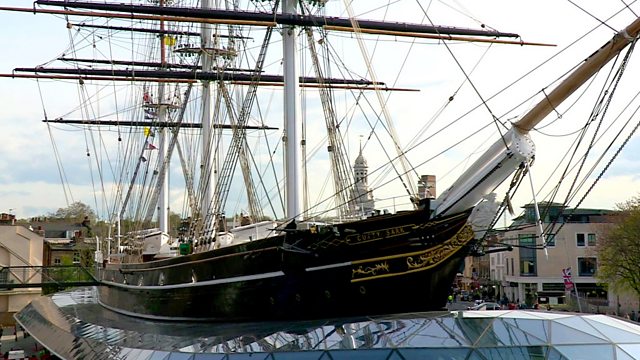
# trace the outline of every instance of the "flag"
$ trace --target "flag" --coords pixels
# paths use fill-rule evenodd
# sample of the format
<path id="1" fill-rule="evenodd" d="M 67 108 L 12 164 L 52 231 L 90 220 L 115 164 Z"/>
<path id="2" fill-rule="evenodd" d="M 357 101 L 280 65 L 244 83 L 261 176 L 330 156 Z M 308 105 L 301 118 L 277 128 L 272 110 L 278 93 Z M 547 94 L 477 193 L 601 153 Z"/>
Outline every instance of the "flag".
<path id="1" fill-rule="evenodd" d="M 176 37 L 168 36 L 164 36 L 163 39 L 164 44 L 167 46 L 175 46 L 177 41 Z"/>
<path id="2" fill-rule="evenodd" d="M 157 148 L 156 146 L 149 142 L 146 142 L 145 149 L 148 150 L 156 150 Z"/>
<path id="3" fill-rule="evenodd" d="M 572 280 L 571 270 L 571 266 L 570 268 L 562 269 L 562 273 L 563 279 L 565 286 L 565 291 L 572 291 L 574 287 L 574 284 Z"/>
<path id="4" fill-rule="evenodd" d="M 157 114 L 155 110 L 151 109 L 144 109 L 145 117 L 145 119 L 153 119 L 157 117 Z"/>

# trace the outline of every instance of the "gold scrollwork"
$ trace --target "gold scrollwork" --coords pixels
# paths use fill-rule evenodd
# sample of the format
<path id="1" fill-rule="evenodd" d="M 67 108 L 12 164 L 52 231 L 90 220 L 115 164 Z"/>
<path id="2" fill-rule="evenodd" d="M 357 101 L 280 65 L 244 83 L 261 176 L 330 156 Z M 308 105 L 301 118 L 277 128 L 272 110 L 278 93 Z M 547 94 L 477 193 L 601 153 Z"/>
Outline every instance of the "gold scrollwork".
<path id="1" fill-rule="evenodd" d="M 465 220 L 468 216 L 468 214 L 463 213 L 450 218 L 445 219 L 437 221 L 437 220 L 427 222 L 419 225 L 414 228 L 419 229 L 420 229 L 424 230 L 430 228 L 435 227 L 445 222 L 450 222 L 454 219 L 457 218 L 461 218 L 459 219 L 465 218 Z"/>
<path id="2" fill-rule="evenodd" d="M 411 256 L 406 259 L 408 269 L 417 269 L 431 266 L 437 264 L 442 261 L 468 242 L 473 236 L 473 232 L 470 226 L 465 226 L 454 236 L 446 241 L 441 245 L 433 249 L 427 251 L 421 254 L 417 257 Z"/>
<path id="3" fill-rule="evenodd" d="M 454 246 L 442 246 L 423 254 L 414 260 L 414 257 L 408 257 L 406 261 L 409 269 L 415 269 L 424 267 L 428 267 L 438 263 L 448 256 L 458 248 Z"/>
<path id="4" fill-rule="evenodd" d="M 356 269 L 352 269 L 352 278 L 356 277 L 358 275 L 377 275 L 379 270 L 380 271 L 384 271 L 388 273 L 389 271 L 389 265 L 386 261 L 381 263 L 376 264 L 373 266 L 366 267 L 360 266 L 360 267 Z"/>
<path id="5" fill-rule="evenodd" d="M 457 252 L 473 238 L 473 232 L 467 224 L 454 235 L 443 243 L 428 250 L 379 258 L 358 261 L 359 267 L 352 270 L 352 282 L 364 281 L 383 277 L 403 275 L 410 272 L 423 271 L 438 265 Z M 385 273 L 381 273 L 383 269 Z"/>

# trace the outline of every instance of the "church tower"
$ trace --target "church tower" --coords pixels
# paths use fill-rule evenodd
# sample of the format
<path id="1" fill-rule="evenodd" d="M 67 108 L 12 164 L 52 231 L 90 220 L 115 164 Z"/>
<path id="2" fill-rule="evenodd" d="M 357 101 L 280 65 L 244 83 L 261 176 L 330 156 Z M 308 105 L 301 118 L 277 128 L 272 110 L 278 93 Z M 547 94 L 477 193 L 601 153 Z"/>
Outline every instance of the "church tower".
<path id="1" fill-rule="evenodd" d="M 368 167 L 367 162 L 362 153 L 362 147 L 360 146 L 359 154 L 354 163 L 353 169 L 355 182 L 351 190 L 349 205 L 349 210 L 352 216 L 358 216 L 369 215 L 375 210 L 375 206 L 372 192 L 369 188 L 368 183 Z"/>

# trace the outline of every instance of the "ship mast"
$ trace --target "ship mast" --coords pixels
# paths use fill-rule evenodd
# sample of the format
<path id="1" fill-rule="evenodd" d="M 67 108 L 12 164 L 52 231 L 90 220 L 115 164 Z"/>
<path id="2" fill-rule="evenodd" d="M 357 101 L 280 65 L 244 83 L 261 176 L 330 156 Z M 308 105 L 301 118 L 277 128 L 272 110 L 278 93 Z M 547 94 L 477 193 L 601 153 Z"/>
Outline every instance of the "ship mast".
<path id="1" fill-rule="evenodd" d="M 296 59 L 297 53 L 297 33 L 294 25 L 283 25 L 283 71 L 285 88 L 284 89 L 284 116 L 285 124 L 284 128 L 285 150 L 285 180 L 286 212 L 285 217 L 297 220 L 301 219 L 302 199 L 301 194 L 302 190 L 301 175 L 302 171 L 301 124 L 301 118 L 299 92 L 299 71 Z M 297 0 L 284 0 L 282 4 L 283 14 L 295 15 L 297 11 Z"/>
<path id="2" fill-rule="evenodd" d="M 190 82 L 200 80 L 205 90 L 202 112 L 204 151 L 202 162 L 203 169 L 212 175 L 213 157 L 210 147 L 211 131 L 206 123 L 212 121 L 210 94 L 206 94 L 210 81 L 222 80 L 237 81 L 251 76 L 250 82 L 254 82 L 252 74 L 220 72 L 213 68 L 214 62 L 208 54 L 203 55 L 201 71 L 167 71 L 168 64 L 165 57 L 164 35 L 170 33 L 165 27 L 165 21 L 182 21 L 227 24 L 247 24 L 272 27 L 281 25 L 283 34 L 283 78 L 273 80 L 282 81 L 284 88 L 284 129 L 286 218 L 299 219 L 303 218 L 302 194 L 302 148 L 301 113 L 299 88 L 315 81 L 299 77 L 296 27 L 333 27 L 331 31 L 353 31 L 353 24 L 357 22 L 358 29 L 385 35 L 396 36 L 400 33 L 415 35 L 428 35 L 447 40 L 475 40 L 462 38 L 458 36 L 491 37 L 520 37 L 516 34 L 485 30 L 478 30 L 418 24 L 346 18 L 318 16 L 300 13 L 297 7 L 298 0 L 283 0 L 281 13 L 254 12 L 211 8 L 211 0 L 203 0 L 201 8 L 186 8 L 167 6 L 166 0 L 159 0 L 158 6 L 104 3 L 81 1 L 39 0 L 34 2 L 40 5 L 65 7 L 65 10 L 29 10 L 36 12 L 66 13 L 80 15 L 108 16 L 159 20 L 160 25 L 161 53 L 160 65 L 157 71 L 110 69 L 106 74 L 97 69 L 52 69 L 48 68 L 26 69 L 15 69 L 15 71 L 24 71 L 92 76 L 107 76 L 112 79 L 146 76 Z M 158 222 L 161 230 L 168 233 L 168 174 L 158 174 L 161 188 L 158 203 Z M 215 181 L 207 181 L 199 213 L 203 216 L 212 210 Z M 164 80 L 158 80 L 158 121 L 165 124 L 168 104 L 164 104 L 165 92 Z M 168 143 L 167 128 L 158 132 L 160 138 L 159 157 L 163 159 L 165 172 L 169 161 L 166 157 Z M 203 48 L 209 48 L 212 40 L 210 25 L 204 25 L 201 30 Z M 355 80 L 356 84 L 379 89 L 381 84 L 365 80 Z M 318 87 L 333 87 L 334 79 L 324 79 Z M 89 13 L 68 10 L 72 8 L 97 10 Z M 2 8 L 7 10 L 22 11 L 26 9 Z M 261 75 L 259 79 L 263 81 L 269 76 Z M 527 44 L 517 40 L 520 45 Z M 347 80 L 345 84 L 355 83 Z M 215 221 L 206 223 L 215 225 Z"/>
<path id="3" fill-rule="evenodd" d="M 459 179 L 436 200 L 434 215 L 444 215 L 456 213 L 473 207 L 486 195 L 493 191 L 524 162 L 528 162 L 533 156 L 535 152 L 535 147 L 528 133 L 551 112 L 620 52 L 637 38 L 640 32 L 640 17 L 633 22 L 590 56 L 541 101 L 518 121 L 514 123 L 512 127 L 502 138 L 497 140 L 469 169 L 458 178 Z"/>
<path id="4" fill-rule="evenodd" d="M 169 140 L 167 128 L 160 128 L 158 132 L 159 134 L 159 149 L 158 158 L 166 163 L 163 174 L 159 174 L 159 179 L 161 179 L 159 196 L 158 201 L 158 225 L 160 230 L 164 233 L 169 233 L 169 191 L 168 166 L 170 159 L 167 158 L 168 150 L 168 144 Z M 158 122 L 165 122 L 167 110 L 164 103 L 165 99 L 165 83 L 158 83 Z M 161 68 L 164 68 L 166 61 L 165 36 L 163 34 L 160 38 L 160 56 Z M 160 22 L 160 32 L 164 31 L 165 25 L 163 19 Z M 159 7 L 164 6 L 164 0 L 159 0 Z"/>
<path id="5" fill-rule="evenodd" d="M 215 142 L 213 138 L 213 128 L 211 112 L 211 92 L 209 80 L 202 80 L 202 159 L 201 183 L 200 187 L 203 193 L 200 208 L 200 217 L 203 219 L 211 213 L 211 207 L 214 202 L 215 176 L 216 173 L 212 167 L 215 166 L 214 153 L 212 147 Z M 202 70 L 208 72 L 213 70 L 213 59 L 208 49 L 212 49 L 212 33 L 211 24 L 202 23 L 201 26 L 201 41 L 202 47 L 201 56 Z M 203 221 L 203 232 L 207 236 L 211 234 L 215 223 L 215 218 L 214 221 Z M 211 8 L 211 0 L 202 0 L 201 9 L 207 9 Z"/>

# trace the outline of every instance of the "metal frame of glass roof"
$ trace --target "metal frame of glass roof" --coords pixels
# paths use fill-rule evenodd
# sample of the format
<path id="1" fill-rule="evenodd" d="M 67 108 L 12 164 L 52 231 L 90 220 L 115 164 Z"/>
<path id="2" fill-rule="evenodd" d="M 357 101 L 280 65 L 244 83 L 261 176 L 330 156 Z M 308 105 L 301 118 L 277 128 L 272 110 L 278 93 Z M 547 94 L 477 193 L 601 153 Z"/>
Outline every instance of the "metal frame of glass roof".
<path id="1" fill-rule="evenodd" d="M 37 299 L 14 316 L 20 325 L 53 353 L 64 359 L 209 360 L 261 359 L 279 360 L 404 359 L 612 359 L 640 359 L 640 328 L 638 324 L 609 316 L 541 311 L 463 311 L 405 314 L 371 318 L 322 320 L 289 322 L 229 323 L 161 322 L 135 318 L 115 313 L 97 304 L 95 288 L 88 287 Z"/>

